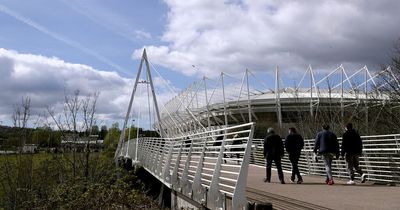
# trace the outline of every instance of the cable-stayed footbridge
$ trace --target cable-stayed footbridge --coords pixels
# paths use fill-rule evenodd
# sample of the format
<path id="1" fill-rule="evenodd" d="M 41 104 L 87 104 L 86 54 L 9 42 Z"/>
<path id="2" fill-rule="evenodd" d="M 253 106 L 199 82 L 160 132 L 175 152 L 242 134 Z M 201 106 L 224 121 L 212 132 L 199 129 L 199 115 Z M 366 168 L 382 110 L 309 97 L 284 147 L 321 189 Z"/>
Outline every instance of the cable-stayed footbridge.
<path id="1" fill-rule="evenodd" d="M 271 89 L 261 81 L 254 85 L 249 81 L 258 79 L 248 69 L 238 84 L 226 82 L 232 79 L 229 75 L 222 73 L 218 81 L 212 85 L 208 84 L 206 78 L 196 82 L 166 103 L 159 106 L 151 72 L 151 65 L 144 50 L 138 70 L 123 127 L 122 133 L 115 156 L 116 160 L 130 159 L 135 164 L 141 166 L 171 190 L 173 195 L 173 207 L 187 207 L 202 209 L 242 209 L 249 207 L 248 202 L 272 202 L 274 208 L 285 209 L 318 209 L 341 208 L 341 206 L 333 203 L 325 203 L 292 193 L 301 190 L 310 190 L 310 194 L 321 195 L 323 200 L 331 194 L 324 194 L 323 174 L 325 170 L 323 164 L 312 159 L 313 139 L 307 139 L 299 164 L 301 172 L 308 176 L 304 178 L 307 183 L 301 186 L 270 184 L 262 182 L 264 159 L 262 153 L 262 140 L 255 137 L 256 124 L 264 118 L 271 118 L 268 122 L 277 127 L 284 127 L 286 122 L 285 115 L 293 111 L 306 112 L 314 118 L 318 117 L 319 110 L 324 110 L 327 104 L 334 105 L 341 113 L 342 118 L 348 116 L 348 107 L 369 106 L 385 103 L 388 98 L 380 89 L 386 86 L 375 81 L 382 74 L 393 75 L 392 81 L 398 82 L 389 67 L 373 75 L 366 66 L 349 75 L 342 65 L 317 81 L 310 65 L 298 84 L 291 88 L 281 86 L 278 68 L 275 75 L 275 87 Z M 400 134 L 364 136 L 364 154 L 361 160 L 362 167 L 368 175 L 368 184 L 361 188 L 359 194 L 352 195 L 355 200 L 364 195 L 361 189 L 371 193 L 378 192 L 400 192 L 399 188 L 377 187 L 373 183 L 397 185 L 400 181 Z M 130 131 L 129 124 L 133 112 L 132 108 L 139 85 L 144 85 L 147 92 L 147 104 L 149 119 L 161 137 L 141 137 L 138 132 L 136 138 L 124 134 Z M 347 174 L 344 160 L 336 160 L 333 165 L 334 177 L 346 178 Z M 376 196 L 384 201 L 392 203 L 386 207 L 400 206 L 400 202 L 389 197 Z M 339 184 L 333 188 L 338 195 L 347 196 L 348 189 Z M 352 204 L 355 209 L 373 205 L 367 201 L 363 203 Z M 289 160 L 284 156 L 283 166 L 286 171 L 291 171 Z M 334 74 L 339 74 L 339 81 L 335 83 L 328 83 Z M 372 119 L 364 109 L 365 123 Z M 363 81 L 357 83 L 354 79 L 362 73 Z M 347 204 L 344 196 L 342 205 L 350 205 L 351 199 Z M 144 111 L 139 106 L 138 115 Z M 306 81 L 310 86 L 301 86 Z M 161 77 L 158 71 L 153 67 L 154 71 Z M 324 86 L 325 81 L 328 87 Z"/>

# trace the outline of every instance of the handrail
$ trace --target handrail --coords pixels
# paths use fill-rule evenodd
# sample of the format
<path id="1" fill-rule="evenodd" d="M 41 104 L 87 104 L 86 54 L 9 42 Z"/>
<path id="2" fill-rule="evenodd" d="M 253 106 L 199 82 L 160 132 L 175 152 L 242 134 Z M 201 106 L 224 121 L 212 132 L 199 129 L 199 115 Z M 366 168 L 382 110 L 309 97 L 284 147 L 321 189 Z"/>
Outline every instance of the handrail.
<path id="1" fill-rule="evenodd" d="M 226 209 L 226 199 L 229 198 L 232 202 L 232 210 L 241 209 L 245 207 L 247 203 L 246 194 L 246 187 L 248 171 L 252 149 L 252 139 L 254 128 L 253 122 L 239 125 L 211 130 L 178 137 L 166 138 L 142 138 L 129 140 L 122 145 L 118 158 L 129 158 L 143 167 L 168 187 L 211 209 Z M 237 133 L 239 137 L 233 138 Z"/>
<path id="2" fill-rule="evenodd" d="M 400 134 L 390 134 L 386 135 L 362 136 L 363 142 L 363 154 L 360 158 L 360 165 L 363 170 L 368 176 L 368 180 L 379 182 L 394 183 L 400 183 L 400 149 L 398 140 Z M 313 156 L 314 139 L 306 139 L 304 142 L 304 148 L 298 165 L 301 172 L 307 174 L 318 175 L 325 176 L 325 169 L 323 161 L 315 162 L 312 156 Z M 253 139 L 254 148 L 253 153 L 253 159 L 252 163 L 258 165 L 265 165 L 262 153 L 263 148 L 262 139 Z M 340 177 L 348 177 L 345 160 L 340 159 L 333 161 L 332 166 L 333 176 Z M 282 166 L 284 170 L 291 171 L 291 165 L 287 155 L 282 158 Z M 338 138 L 340 146 L 341 144 L 341 138 Z"/>

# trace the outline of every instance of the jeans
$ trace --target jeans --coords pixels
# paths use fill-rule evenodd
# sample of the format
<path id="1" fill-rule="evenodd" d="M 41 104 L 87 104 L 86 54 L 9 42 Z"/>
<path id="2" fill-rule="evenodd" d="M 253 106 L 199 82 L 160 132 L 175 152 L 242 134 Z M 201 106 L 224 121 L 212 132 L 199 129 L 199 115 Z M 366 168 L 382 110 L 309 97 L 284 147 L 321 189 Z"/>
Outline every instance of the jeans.
<path id="1" fill-rule="evenodd" d="M 292 173 L 291 177 L 293 181 L 297 175 L 298 180 L 302 180 L 302 177 L 298 168 L 298 163 L 300 156 L 300 154 L 292 153 L 289 154 L 289 159 L 291 163 L 292 167 Z"/>
<path id="2" fill-rule="evenodd" d="M 269 182 L 271 179 L 271 174 L 272 162 L 273 160 L 275 164 L 278 172 L 278 176 L 280 181 L 284 180 L 284 177 L 281 164 L 281 157 L 267 157 L 266 160 L 266 178 Z"/>
<path id="3" fill-rule="evenodd" d="M 325 154 L 322 154 L 322 158 L 325 166 L 327 176 L 327 180 L 331 180 L 333 179 L 332 175 L 332 171 L 331 167 L 332 163 L 333 155 L 329 153 Z"/>
<path id="4" fill-rule="evenodd" d="M 350 176 L 350 179 L 353 180 L 354 180 L 355 176 L 354 169 L 356 170 L 358 174 L 363 175 L 363 171 L 362 170 L 359 166 L 359 155 L 350 154 L 346 154 L 346 156 L 347 170 Z"/>

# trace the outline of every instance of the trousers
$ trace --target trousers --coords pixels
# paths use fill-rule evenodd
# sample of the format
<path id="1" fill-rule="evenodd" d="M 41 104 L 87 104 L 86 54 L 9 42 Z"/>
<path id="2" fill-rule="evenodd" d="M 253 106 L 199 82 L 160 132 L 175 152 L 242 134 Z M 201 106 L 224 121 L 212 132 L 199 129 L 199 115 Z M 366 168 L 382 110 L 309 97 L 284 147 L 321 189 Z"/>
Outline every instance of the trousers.
<path id="1" fill-rule="evenodd" d="M 351 180 L 354 180 L 355 176 L 354 169 L 358 174 L 363 175 L 363 171 L 362 170 L 359 166 L 359 155 L 350 154 L 346 154 L 346 156 L 347 170 L 349 174 Z"/>
<path id="2" fill-rule="evenodd" d="M 301 175 L 298 167 L 298 163 L 300 156 L 300 154 L 294 153 L 289 153 L 289 159 L 291 163 L 292 167 L 292 172 L 291 177 L 293 181 L 297 175 L 298 180 L 302 180 L 302 176 Z"/>
<path id="3" fill-rule="evenodd" d="M 266 160 L 266 178 L 269 182 L 271 179 L 271 174 L 272 162 L 274 162 L 278 172 L 278 176 L 280 181 L 282 181 L 284 178 L 281 162 L 281 157 L 267 157 Z"/>

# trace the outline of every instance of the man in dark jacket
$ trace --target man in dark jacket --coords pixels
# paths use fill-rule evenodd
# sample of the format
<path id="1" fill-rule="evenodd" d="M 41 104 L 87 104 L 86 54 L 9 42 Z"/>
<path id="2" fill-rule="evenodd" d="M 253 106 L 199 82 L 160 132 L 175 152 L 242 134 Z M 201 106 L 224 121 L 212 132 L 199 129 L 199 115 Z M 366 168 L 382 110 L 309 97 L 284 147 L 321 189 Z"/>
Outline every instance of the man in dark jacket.
<path id="1" fill-rule="evenodd" d="M 271 180 L 271 173 L 272 161 L 274 161 L 277 168 L 279 179 L 282 184 L 285 184 L 284 179 L 284 177 L 281 164 L 281 158 L 283 157 L 284 153 L 284 148 L 283 143 L 281 137 L 274 132 L 273 128 L 268 128 L 266 137 L 264 140 L 264 156 L 266 159 L 266 178 L 264 178 L 264 182 L 270 182 Z"/>
<path id="2" fill-rule="evenodd" d="M 348 123 L 345 128 L 346 130 L 344 134 L 343 134 L 341 150 L 341 154 L 342 158 L 345 154 L 345 157 L 347 165 L 347 169 L 350 176 L 350 181 L 346 183 L 351 185 L 355 184 L 354 180 L 355 176 L 354 169 L 358 172 L 357 173 L 361 175 L 361 183 L 364 183 L 366 181 L 366 177 L 362 170 L 359 166 L 359 157 L 362 153 L 362 141 L 360 136 L 353 128 L 353 127 L 352 123 Z"/>
<path id="3" fill-rule="evenodd" d="M 292 167 L 292 174 L 290 179 L 293 183 L 295 181 L 295 177 L 296 175 L 298 179 L 297 184 L 301 184 L 303 181 L 302 177 L 298 168 L 298 163 L 301 153 L 302 148 L 303 149 L 304 145 L 304 141 L 303 137 L 299 134 L 297 133 L 295 128 L 291 127 L 290 129 L 289 127 L 289 134 L 286 136 L 285 141 L 285 148 L 289 155 L 289 159 L 291 163 Z"/>
<path id="4" fill-rule="evenodd" d="M 329 125 L 324 125 L 323 127 L 323 131 L 319 132 L 317 135 L 315 140 L 314 153 L 318 153 L 318 154 L 322 155 L 323 160 L 325 165 L 326 173 L 327 173 L 326 184 L 331 185 L 335 184 L 334 183 L 332 175 L 332 171 L 331 167 L 333 158 L 336 156 L 337 160 L 339 157 L 339 153 L 340 155 L 338 141 L 336 136 L 333 132 L 329 131 Z"/>

